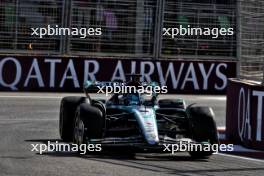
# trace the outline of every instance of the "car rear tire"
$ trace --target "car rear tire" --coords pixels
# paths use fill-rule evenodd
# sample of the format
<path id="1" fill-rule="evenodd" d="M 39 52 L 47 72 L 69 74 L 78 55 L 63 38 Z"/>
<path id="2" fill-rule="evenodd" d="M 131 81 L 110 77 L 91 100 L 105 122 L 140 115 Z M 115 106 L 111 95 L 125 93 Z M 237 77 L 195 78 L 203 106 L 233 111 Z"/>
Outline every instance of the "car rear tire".
<path id="1" fill-rule="evenodd" d="M 211 145 L 219 143 L 216 125 L 214 118 L 214 114 L 212 108 L 206 107 L 190 107 L 187 111 L 190 116 L 190 129 L 192 132 L 192 137 L 196 142 L 200 143 L 204 143 L 204 142 Z M 208 158 L 212 155 L 214 151 L 210 150 L 211 151 L 189 151 L 189 152 L 192 157 L 197 159 Z"/>
<path id="2" fill-rule="evenodd" d="M 77 108 L 81 103 L 85 102 L 86 98 L 87 97 L 68 96 L 70 97 L 64 97 L 61 101 L 60 109 L 59 126 L 60 138 L 61 136 L 62 141 L 67 142 L 72 142 L 73 138 L 74 121 L 75 117 L 75 113 Z"/>

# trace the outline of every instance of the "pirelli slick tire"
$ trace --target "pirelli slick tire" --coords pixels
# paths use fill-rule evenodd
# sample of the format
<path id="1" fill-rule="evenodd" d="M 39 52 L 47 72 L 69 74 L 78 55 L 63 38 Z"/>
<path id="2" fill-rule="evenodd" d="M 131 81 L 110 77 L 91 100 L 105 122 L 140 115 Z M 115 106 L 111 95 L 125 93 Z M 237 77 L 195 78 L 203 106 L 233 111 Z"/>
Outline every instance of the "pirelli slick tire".
<path id="1" fill-rule="evenodd" d="M 208 107 L 189 107 L 187 111 L 190 117 L 190 129 L 193 140 L 201 144 L 210 144 L 211 146 L 214 144 L 219 144 L 219 143 L 216 124 L 214 118 L 214 114 L 212 108 Z M 208 158 L 213 154 L 213 150 L 208 151 L 208 150 L 204 151 L 204 150 L 200 151 L 189 151 L 189 152 L 192 157 L 197 159 Z"/>
<path id="2" fill-rule="evenodd" d="M 79 109 L 79 113 L 80 119 L 84 124 L 85 131 L 84 132 L 84 141 L 86 138 L 91 139 L 98 139 L 103 137 L 103 133 L 105 125 L 105 117 L 104 112 L 100 111 L 102 110 L 97 107 L 93 106 L 84 103 L 80 105 Z"/>
<path id="3" fill-rule="evenodd" d="M 73 140 L 73 133 L 74 125 L 75 113 L 78 106 L 82 103 L 86 101 L 86 97 L 68 96 L 70 97 L 64 97 L 61 101 L 60 109 L 59 126 L 60 138 L 61 136 L 62 141 L 67 142 L 72 142 Z"/>

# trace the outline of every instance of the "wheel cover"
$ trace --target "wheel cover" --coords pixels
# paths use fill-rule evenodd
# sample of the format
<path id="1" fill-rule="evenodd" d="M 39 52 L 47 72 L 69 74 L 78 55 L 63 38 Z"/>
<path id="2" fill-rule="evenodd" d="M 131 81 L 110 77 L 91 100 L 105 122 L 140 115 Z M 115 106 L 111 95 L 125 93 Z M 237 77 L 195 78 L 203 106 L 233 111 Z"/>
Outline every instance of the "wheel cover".
<path id="1" fill-rule="evenodd" d="M 60 109 L 60 113 L 59 116 L 60 114 L 59 119 L 59 129 L 60 135 L 62 138 L 62 134 L 63 122 L 63 106 L 61 105 Z"/>
<path id="2" fill-rule="evenodd" d="M 84 131 L 84 124 L 82 120 L 80 118 L 79 113 L 77 113 L 76 116 L 75 124 L 74 129 L 74 142 L 79 145 L 83 143 Z"/>

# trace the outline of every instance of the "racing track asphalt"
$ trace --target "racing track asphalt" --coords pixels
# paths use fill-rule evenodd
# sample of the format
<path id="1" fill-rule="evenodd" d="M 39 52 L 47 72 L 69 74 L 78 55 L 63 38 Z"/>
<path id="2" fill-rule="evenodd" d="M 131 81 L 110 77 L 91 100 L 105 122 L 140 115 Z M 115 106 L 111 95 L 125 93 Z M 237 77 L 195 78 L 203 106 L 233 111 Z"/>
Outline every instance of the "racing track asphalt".
<path id="1" fill-rule="evenodd" d="M 0 176 L 31 176 L 36 175 L 40 176 L 44 175 L 59 176 L 63 175 L 108 176 L 135 176 L 178 175 L 182 176 L 199 175 L 240 175 L 250 175 L 259 176 L 264 175 L 264 160 L 254 160 L 223 154 L 218 154 L 214 155 L 208 160 L 202 160 L 192 161 L 187 153 L 178 153 L 174 156 L 162 154 L 137 154 L 133 157 L 110 153 L 97 155 L 89 155 L 79 156 L 75 153 L 67 152 L 52 152 L 41 155 L 31 151 L 31 143 L 35 144 L 40 143 L 47 143 L 48 140 L 55 141 L 59 140 L 58 126 L 59 104 L 61 97 L 66 94 L 14 93 L 0 93 Z M 216 116 L 217 125 L 222 127 L 225 123 L 225 97 L 221 96 L 182 96 L 178 95 L 178 97 L 182 97 L 186 99 L 188 103 L 196 103 L 213 106 Z"/>

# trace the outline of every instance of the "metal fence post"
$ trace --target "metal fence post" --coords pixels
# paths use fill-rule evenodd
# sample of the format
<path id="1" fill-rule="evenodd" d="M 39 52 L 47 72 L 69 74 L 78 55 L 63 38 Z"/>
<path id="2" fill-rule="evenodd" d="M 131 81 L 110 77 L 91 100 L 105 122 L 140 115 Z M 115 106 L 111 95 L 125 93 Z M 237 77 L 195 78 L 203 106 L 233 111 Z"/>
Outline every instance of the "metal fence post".
<path id="1" fill-rule="evenodd" d="M 157 0 L 157 10 L 156 8 L 157 14 L 155 27 L 154 40 L 154 48 L 153 46 L 154 52 L 153 50 L 154 55 L 154 59 L 158 59 L 159 58 L 161 54 L 162 40 L 162 34 L 163 22 L 164 8 L 165 0 Z"/>
<path id="2" fill-rule="evenodd" d="M 264 64 L 263 67 L 263 73 L 262 84 L 264 87 Z"/>
<path id="3" fill-rule="evenodd" d="M 62 27 L 64 28 L 68 28 L 70 26 L 71 22 L 71 17 L 72 13 L 71 9 L 72 4 L 72 0 L 63 0 L 62 13 Z M 60 52 L 63 56 L 64 55 L 69 53 L 69 37 L 67 36 L 63 36 L 61 35 L 60 39 L 61 43 L 60 48 Z"/>
<path id="4" fill-rule="evenodd" d="M 65 20 L 66 20 L 65 16 L 66 10 L 66 4 L 65 0 L 62 1 L 63 5 L 62 3 L 62 8 L 61 19 L 62 19 L 61 23 L 61 27 L 65 27 L 65 22 L 66 24 Z M 65 41 L 63 36 L 60 36 L 60 53 L 62 56 L 65 52 Z"/>
<path id="5" fill-rule="evenodd" d="M 237 78 L 241 79 L 241 64 L 242 60 L 241 53 L 241 48 L 242 44 L 241 37 L 241 2 L 242 1 L 238 0 L 236 6 L 236 26 L 237 24 L 236 31 L 236 37 L 237 43 L 236 41 L 237 47 L 237 52 L 236 50 L 237 57 L 236 55 L 237 63 Z"/>

